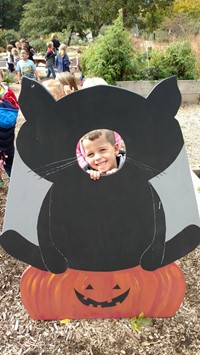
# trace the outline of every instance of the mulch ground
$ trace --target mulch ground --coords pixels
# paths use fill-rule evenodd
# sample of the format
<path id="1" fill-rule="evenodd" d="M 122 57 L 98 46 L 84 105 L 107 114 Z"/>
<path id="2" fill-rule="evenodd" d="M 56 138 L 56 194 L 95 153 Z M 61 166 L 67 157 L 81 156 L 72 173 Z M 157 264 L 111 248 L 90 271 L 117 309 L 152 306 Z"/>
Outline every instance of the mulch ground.
<path id="1" fill-rule="evenodd" d="M 179 310 L 174 317 L 162 319 L 152 319 L 150 325 L 143 327 L 140 333 L 134 330 L 131 326 L 130 319 L 107 319 L 72 321 L 65 323 L 58 321 L 35 321 L 30 318 L 21 302 L 19 287 L 21 276 L 27 265 L 11 257 L 0 247 L 0 317 L 1 321 L 0 336 L 0 355 L 58 355 L 135 355 L 139 354 L 166 355 L 174 354 L 191 355 L 200 355 L 199 297 L 200 285 L 200 272 L 199 268 L 200 248 L 198 248 L 178 262 L 185 276 L 187 287 L 185 298 Z M 183 132 L 189 157 L 190 165 L 199 166 L 200 138 L 200 105 L 182 106 L 177 116 Z M 5 187 L 0 190 L 0 227 L 2 227 L 5 209 L 8 185 L 7 180 Z M 24 119 L 20 113 L 17 130 Z M 13 84 L 13 90 L 19 91 L 19 86 Z"/>

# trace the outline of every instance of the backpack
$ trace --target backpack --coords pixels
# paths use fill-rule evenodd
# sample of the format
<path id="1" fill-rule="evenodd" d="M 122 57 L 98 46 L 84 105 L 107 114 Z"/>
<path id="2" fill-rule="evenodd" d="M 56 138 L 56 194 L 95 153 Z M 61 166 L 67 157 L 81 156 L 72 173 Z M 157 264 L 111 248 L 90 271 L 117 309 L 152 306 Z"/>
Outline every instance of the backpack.
<path id="1" fill-rule="evenodd" d="M 17 118 L 18 114 L 18 109 L 14 108 L 10 103 L 9 101 L 3 99 L 0 103 L 0 127 L 3 128 L 8 129 L 13 127 L 16 123 Z"/>

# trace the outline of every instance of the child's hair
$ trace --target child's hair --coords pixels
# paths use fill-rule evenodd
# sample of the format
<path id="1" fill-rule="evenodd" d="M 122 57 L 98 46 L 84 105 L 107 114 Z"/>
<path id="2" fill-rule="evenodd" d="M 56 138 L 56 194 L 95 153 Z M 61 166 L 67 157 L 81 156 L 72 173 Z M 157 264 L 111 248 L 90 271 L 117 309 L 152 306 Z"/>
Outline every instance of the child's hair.
<path id="1" fill-rule="evenodd" d="M 57 39 L 57 34 L 55 33 L 53 34 L 52 35 L 52 39 Z"/>
<path id="2" fill-rule="evenodd" d="M 85 79 L 84 83 L 83 84 L 83 88 L 87 88 L 92 87 L 98 85 L 108 85 L 106 81 L 102 78 L 98 77 L 92 77 L 94 78 L 89 78 Z"/>
<path id="3" fill-rule="evenodd" d="M 78 89 L 78 87 L 75 76 L 72 74 L 68 72 L 61 72 L 63 73 L 58 73 L 57 76 L 58 81 L 64 86 L 67 85 L 69 85 L 71 90 L 74 88 L 74 91 L 77 91 Z"/>
<path id="4" fill-rule="evenodd" d="M 18 56 L 19 54 L 19 50 L 18 52 L 17 48 L 13 47 L 15 48 L 12 48 L 11 52 L 14 56 Z"/>
<path id="5" fill-rule="evenodd" d="M 46 87 L 52 96 L 57 100 L 58 100 L 62 97 L 66 95 L 65 94 L 62 86 L 59 82 L 60 81 L 53 79 L 51 79 L 43 83 L 44 87 Z"/>
<path id="6" fill-rule="evenodd" d="M 53 49 L 53 42 L 49 41 L 51 42 L 47 42 L 47 48 L 49 48 Z"/>
<path id="7" fill-rule="evenodd" d="M 88 140 L 93 141 L 101 137 L 101 136 L 105 136 L 106 139 L 113 147 L 116 143 L 115 136 L 113 131 L 106 129 L 97 129 L 92 131 L 91 131 L 84 135 L 81 139 L 81 142 L 83 145 L 83 141 L 87 139 Z"/>
<path id="8" fill-rule="evenodd" d="M 66 54 L 67 46 L 63 43 L 62 43 L 59 48 L 59 52 L 62 58 L 63 56 L 64 58 L 65 52 Z"/>
<path id="9" fill-rule="evenodd" d="M 10 53 L 13 47 L 13 45 L 12 44 L 8 44 L 7 47 L 7 49 Z"/>

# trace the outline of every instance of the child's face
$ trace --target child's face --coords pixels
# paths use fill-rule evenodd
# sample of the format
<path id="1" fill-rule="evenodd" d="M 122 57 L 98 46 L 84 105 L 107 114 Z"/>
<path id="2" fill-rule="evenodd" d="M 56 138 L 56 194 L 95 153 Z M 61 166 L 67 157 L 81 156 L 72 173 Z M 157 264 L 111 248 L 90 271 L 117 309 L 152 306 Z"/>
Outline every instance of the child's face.
<path id="1" fill-rule="evenodd" d="M 119 151 L 118 145 L 116 143 L 114 146 L 109 142 L 107 140 L 104 134 L 98 138 L 92 141 L 88 139 L 84 139 L 82 143 L 85 154 L 85 158 L 87 162 L 91 167 L 93 169 L 98 171 L 102 174 L 103 174 L 115 168 L 117 168 L 117 163 L 116 156 L 118 155 Z"/>
<path id="2" fill-rule="evenodd" d="M 26 51 L 22 50 L 21 53 L 21 59 L 23 60 L 27 60 L 29 56 L 29 55 Z"/>

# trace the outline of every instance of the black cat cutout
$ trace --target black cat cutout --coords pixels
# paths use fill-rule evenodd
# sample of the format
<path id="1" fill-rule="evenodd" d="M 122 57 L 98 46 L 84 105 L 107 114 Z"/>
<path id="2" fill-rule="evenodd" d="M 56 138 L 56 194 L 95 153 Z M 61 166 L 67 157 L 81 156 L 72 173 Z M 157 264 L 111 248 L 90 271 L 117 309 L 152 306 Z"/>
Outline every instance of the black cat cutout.
<path id="1" fill-rule="evenodd" d="M 182 220 L 192 211 L 195 216 L 194 220 L 167 239 L 166 214 L 162 199 L 154 185 L 153 181 L 164 178 L 168 169 L 175 170 L 177 157 L 184 156 L 184 142 L 178 121 L 174 117 L 179 109 L 181 98 L 177 85 L 176 78 L 171 77 L 158 84 L 146 99 L 132 92 L 111 86 L 99 86 L 82 90 L 67 96 L 56 102 L 40 83 L 24 78 L 19 103 L 26 120 L 17 135 L 17 150 L 24 163 L 38 176 L 52 183 L 42 203 L 37 222 L 38 243 L 34 243 L 25 235 L 11 229 L 4 232 L 0 238 L 0 243 L 6 251 L 13 256 L 42 270 L 48 270 L 54 273 L 63 273 L 67 268 L 90 271 L 110 271 L 127 269 L 139 265 L 146 270 L 154 270 L 170 263 L 192 251 L 200 242 L 200 224 L 193 189 L 189 189 L 193 203 L 182 214 Z M 76 144 L 85 133 L 97 128 L 107 128 L 118 132 L 125 141 L 127 153 L 125 164 L 116 174 L 102 178 L 98 181 L 92 181 L 86 173 L 79 167 L 76 157 Z M 185 166 L 179 163 L 178 168 L 184 181 L 183 186 L 192 184 L 189 174 L 185 174 L 189 180 L 185 180 L 184 173 Z M 166 187 L 165 195 L 170 196 L 174 182 Z M 176 207 L 172 206 L 175 225 L 176 223 Z"/>

